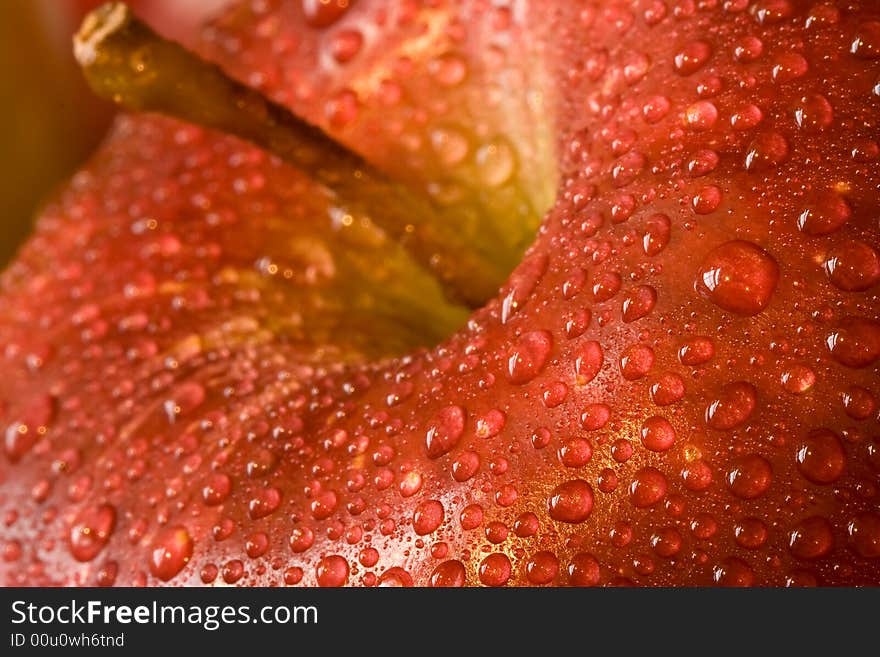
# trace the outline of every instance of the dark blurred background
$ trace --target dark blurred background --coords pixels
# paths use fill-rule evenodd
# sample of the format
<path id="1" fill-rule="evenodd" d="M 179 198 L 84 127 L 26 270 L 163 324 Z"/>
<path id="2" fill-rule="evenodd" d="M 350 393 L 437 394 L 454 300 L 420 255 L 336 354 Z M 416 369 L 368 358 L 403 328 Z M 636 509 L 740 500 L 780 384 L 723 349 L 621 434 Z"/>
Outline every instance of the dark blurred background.
<path id="1" fill-rule="evenodd" d="M 99 142 L 112 119 L 113 107 L 90 94 L 72 57 L 71 38 L 85 13 L 101 4 L 101 0 L 0 0 L 0 163 L 0 269 L 6 264 L 30 230 L 36 212 L 48 196 L 77 169 Z M 128 0 L 129 5 L 163 34 L 191 44 L 198 33 L 197 26 L 230 0 Z"/>

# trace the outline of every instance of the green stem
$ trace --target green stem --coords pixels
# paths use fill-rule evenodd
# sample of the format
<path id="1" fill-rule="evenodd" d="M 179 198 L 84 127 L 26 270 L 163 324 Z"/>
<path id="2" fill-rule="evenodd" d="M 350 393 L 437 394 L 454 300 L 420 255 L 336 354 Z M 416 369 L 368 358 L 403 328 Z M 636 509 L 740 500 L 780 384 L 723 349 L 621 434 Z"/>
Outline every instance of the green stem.
<path id="1" fill-rule="evenodd" d="M 120 2 L 110 2 L 88 14 L 74 40 L 74 53 L 92 89 L 99 95 L 131 110 L 156 112 L 240 137 L 277 155 L 286 162 L 309 172 L 317 181 L 329 188 L 350 211 L 364 212 L 433 273 L 451 299 L 476 307 L 495 294 L 518 254 L 497 253 L 497 240 L 469 240 L 464 236 L 472 234 L 471 220 L 460 213 L 441 210 L 426 197 L 392 180 L 349 149 L 257 91 L 229 77 L 220 68 L 174 42 L 162 38 Z M 480 249 L 474 241 L 487 245 Z"/>

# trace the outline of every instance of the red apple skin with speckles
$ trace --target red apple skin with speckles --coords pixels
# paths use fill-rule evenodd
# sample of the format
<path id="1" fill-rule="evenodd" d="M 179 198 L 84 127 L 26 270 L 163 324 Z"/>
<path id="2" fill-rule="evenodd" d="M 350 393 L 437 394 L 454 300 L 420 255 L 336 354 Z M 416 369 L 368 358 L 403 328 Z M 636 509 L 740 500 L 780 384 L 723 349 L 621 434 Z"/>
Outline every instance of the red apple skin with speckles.
<path id="1" fill-rule="evenodd" d="M 880 101 L 880 15 L 874 3 L 783 0 L 456 2 L 359 2 L 324 5 L 291 1 L 243 2 L 207 28 L 198 51 L 442 203 L 480 204 L 512 226 L 543 215 L 534 241 L 498 295 L 467 317 L 442 299 L 423 271 L 363 217 L 345 217 L 307 174 L 233 138 L 152 115 L 122 116 L 100 150 L 45 209 L 30 240 L 3 275 L 0 301 L 2 582 L 12 585 L 302 585 L 306 586 L 721 585 L 880 585 L 878 366 L 880 347 L 877 106 Z"/>

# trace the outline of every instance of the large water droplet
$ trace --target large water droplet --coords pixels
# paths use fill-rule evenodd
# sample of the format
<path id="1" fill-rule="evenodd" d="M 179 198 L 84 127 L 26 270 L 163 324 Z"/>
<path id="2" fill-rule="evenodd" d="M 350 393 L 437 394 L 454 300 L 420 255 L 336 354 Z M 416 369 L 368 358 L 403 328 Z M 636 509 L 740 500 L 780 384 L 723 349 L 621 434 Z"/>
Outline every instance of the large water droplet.
<path id="1" fill-rule="evenodd" d="M 728 473 L 727 480 L 729 486 L 734 495 L 743 499 L 752 499 L 763 495 L 770 487 L 772 480 L 772 469 L 770 463 L 760 455 L 750 454 L 738 459 Z"/>
<path id="2" fill-rule="evenodd" d="M 417 535 L 426 535 L 432 533 L 442 524 L 444 517 L 444 509 L 442 503 L 436 500 L 428 500 L 419 504 L 414 512 L 413 519 L 413 527 Z"/>
<path id="3" fill-rule="evenodd" d="M 108 504 L 103 504 L 97 507 L 86 509 L 80 512 L 70 531 L 69 542 L 71 553 L 76 560 L 86 562 L 95 558 L 106 545 L 115 527 L 116 519 L 116 511 L 114 507 Z"/>
<path id="4" fill-rule="evenodd" d="M 757 404 L 757 392 L 754 386 L 746 382 L 734 382 L 723 387 L 718 395 L 707 407 L 705 414 L 705 421 L 711 428 L 724 431 L 732 429 L 746 422 L 752 414 Z"/>
<path id="5" fill-rule="evenodd" d="M 814 483 L 822 485 L 831 483 L 838 479 L 844 471 L 846 463 L 846 456 L 841 441 L 835 433 L 827 429 L 820 429 L 810 433 L 798 447 L 795 458 L 799 470 L 805 478 Z"/>
<path id="6" fill-rule="evenodd" d="M 880 255 L 873 247 L 866 243 L 858 240 L 850 240 L 839 244 L 832 248 L 826 257 L 824 268 L 829 280 L 838 288 L 845 291 L 864 291 L 875 285 L 880 279 Z"/>
<path id="7" fill-rule="evenodd" d="M 665 476 L 658 470 L 652 467 L 645 467 L 638 471 L 634 476 L 629 489 L 631 503 L 638 508 L 645 508 L 655 504 L 665 497 L 667 489 L 667 481 Z"/>
<path id="8" fill-rule="evenodd" d="M 779 279 L 779 268 L 774 258 L 766 251 L 753 243 L 742 240 L 734 240 L 721 245 L 709 253 L 701 265 L 695 285 L 698 292 L 720 307 L 744 316 L 752 316 L 762 311 L 769 303 Z"/>
<path id="9" fill-rule="evenodd" d="M 427 453 L 430 458 L 437 458 L 450 451 L 458 442 L 463 434 L 466 416 L 466 412 L 461 406 L 453 405 L 440 410 L 426 433 L 426 445 Z"/>
<path id="10" fill-rule="evenodd" d="M 345 558 L 339 555 L 330 555 L 321 559 L 316 566 L 316 580 L 319 587 L 340 587 L 346 584 L 349 574 L 349 563 Z"/>
<path id="11" fill-rule="evenodd" d="M 577 479 L 562 483 L 553 490 L 548 500 L 548 509 L 550 517 L 559 522 L 572 523 L 579 523 L 585 521 L 591 513 L 593 506 L 593 492 L 591 486 L 585 481 Z"/>
<path id="12" fill-rule="evenodd" d="M 506 374 L 509 381 L 515 384 L 523 384 L 529 382 L 538 375 L 545 365 L 553 345 L 553 338 L 548 331 L 539 330 L 526 333 L 519 338 L 507 357 L 507 369 Z"/>
<path id="13" fill-rule="evenodd" d="M 842 365 L 856 369 L 869 366 L 880 357 L 880 322 L 857 317 L 848 317 L 841 321 L 840 325 L 826 338 L 826 344 L 833 358 Z"/>
<path id="14" fill-rule="evenodd" d="M 150 549 L 149 567 L 152 574 L 163 581 L 168 581 L 176 575 L 187 565 L 193 554 L 193 540 L 185 527 L 175 526 L 162 531 L 154 541 Z"/>

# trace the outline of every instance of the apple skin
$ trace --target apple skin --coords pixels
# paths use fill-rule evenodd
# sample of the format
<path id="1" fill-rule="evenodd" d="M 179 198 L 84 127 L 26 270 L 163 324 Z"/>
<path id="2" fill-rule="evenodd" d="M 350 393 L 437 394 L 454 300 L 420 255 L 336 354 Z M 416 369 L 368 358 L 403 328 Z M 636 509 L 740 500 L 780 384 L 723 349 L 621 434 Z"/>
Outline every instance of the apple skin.
<path id="1" fill-rule="evenodd" d="M 399 351 L 391 321 L 373 330 L 365 310 L 330 305 L 350 288 L 382 298 L 381 285 L 344 278 L 358 252 L 370 262 L 404 262 L 383 240 L 346 242 L 326 227 L 328 199 L 301 173 L 234 139 L 154 116 L 122 116 L 104 146 L 45 210 L 30 241 L 3 276 L 0 321 L 3 368 L 0 395 L 6 454 L 0 465 L 4 542 L 0 575 L 7 584 L 147 585 L 831 585 L 880 585 L 878 490 L 877 362 L 880 352 L 876 112 L 880 24 L 870 2 L 826 3 L 769 0 L 516 3 L 506 11 L 479 0 L 419 5 L 359 1 L 335 17 L 305 17 L 300 2 L 267 2 L 235 9 L 209 30 L 201 51 L 413 183 L 429 183 L 441 168 L 423 144 L 435 121 L 502 127 L 521 164 L 504 179 L 540 209 L 546 179 L 559 180 L 559 192 L 527 254 L 502 291 L 437 347 L 385 359 L 375 345 Z M 345 63 L 331 60 L 343 31 L 360 30 L 364 45 Z M 541 97 L 540 112 L 497 101 Z M 435 89 L 409 100 L 407 87 Z M 473 144 L 493 135 L 474 130 Z"/>
<path id="2" fill-rule="evenodd" d="M 94 149 L 109 126 L 113 113 L 112 108 L 95 97 L 85 82 L 71 52 L 71 36 L 87 12 L 100 4 L 100 0 L 33 0 L 29 2 L 7 2 L 0 8 L 0 92 L 6 100 L 0 109 L 0 139 L 5 147 L 0 161 L 0 264 L 5 265 L 30 231 L 32 217 L 38 205 L 48 194 L 71 175 Z M 165 34 L 174 38 L 196 40 L 197 28 L 208 15 L 218 12 L 226 0 L 189 0 L 185 3 L 168 0 L 129 0 L 129 4 Z"/>

